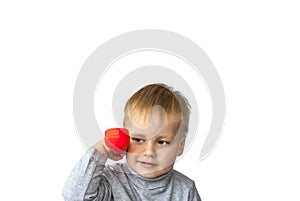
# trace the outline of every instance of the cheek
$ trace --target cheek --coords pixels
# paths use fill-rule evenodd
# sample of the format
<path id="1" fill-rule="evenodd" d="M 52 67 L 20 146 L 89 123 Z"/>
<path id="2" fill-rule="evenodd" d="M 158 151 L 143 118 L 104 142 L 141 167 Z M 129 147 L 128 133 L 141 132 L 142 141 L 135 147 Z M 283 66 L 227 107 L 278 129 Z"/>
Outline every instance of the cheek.
<path id="1" fill-rule="evenodd" d="M 130 143 L 127 149 L 128 154 L 129 153 L 133 153 L 137 154 L 141 152 L 142 149 L 140 148 L 143 146 L 138 146 L 132 143 Z"/>
<path id="2" fill-rule="evenodd" d="M 157 155 L 163 158 L 164 158 L 164 160 L 170 161 L 174 160 L 175 157 L 176 159 L 178 145 L 176 144 L 171 144 L 173 145 L 167 146 L 162 148 L 157 151 Z"/>
<path id="3" fill-rule="evenodd" d="M 163 151 L 162 154 L 158 155 L 157 158 L 160 163 L 160 166 L 163 168 L 165 168 L 169 166 L 174 164 L 176 160 L 176 154 L 173 153 L 175 152 L 169 151 L 171 152 L 165 151 Z"/>
<path id="4" fill-rule="evenodd" d="M 175 143 L 171 145 L 162 150 L 162 154 L 166 156 L 168 156 L 166 157 L 171 159 L 169 160 L 174 160 L 174 158 L 176 158 L 179 146 L 179 144 L 177 143 Z"/>

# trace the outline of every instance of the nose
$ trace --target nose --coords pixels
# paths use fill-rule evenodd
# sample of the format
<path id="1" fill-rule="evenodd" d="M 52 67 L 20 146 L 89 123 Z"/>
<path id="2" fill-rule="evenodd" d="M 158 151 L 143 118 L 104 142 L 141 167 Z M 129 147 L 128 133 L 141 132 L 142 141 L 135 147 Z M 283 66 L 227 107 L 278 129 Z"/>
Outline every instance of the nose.
<path id="1" fill-rule="evenodd" d="M 156 155 L 156 151 L 154 143 L 150 142 L 147 142 L 144 147 L 144 156 L 153 157 L 157 156 Z"/>

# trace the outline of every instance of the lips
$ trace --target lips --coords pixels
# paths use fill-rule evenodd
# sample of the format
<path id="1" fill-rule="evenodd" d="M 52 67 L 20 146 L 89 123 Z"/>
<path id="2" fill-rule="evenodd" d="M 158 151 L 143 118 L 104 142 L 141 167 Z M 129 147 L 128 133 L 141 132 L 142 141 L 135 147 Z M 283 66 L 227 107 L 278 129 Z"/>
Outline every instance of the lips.
<path id="1" fill-rule="evenodd" d="M 138 161 L 138 163 L 140 163 L 143 167 L 150 168 L 157 166 L 155 163 L 148 162 L 142 161 Z"/>

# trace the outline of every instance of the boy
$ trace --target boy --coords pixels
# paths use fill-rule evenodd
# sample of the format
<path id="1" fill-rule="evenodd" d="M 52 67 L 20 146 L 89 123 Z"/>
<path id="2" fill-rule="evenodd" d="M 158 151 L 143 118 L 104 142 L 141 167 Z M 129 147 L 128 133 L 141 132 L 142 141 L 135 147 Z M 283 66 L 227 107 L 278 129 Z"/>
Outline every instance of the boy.
<path id="1" fill-rule="evenodd" d="M 66 201 L 96 200 L 115 200 L 119 201 L 160 200 L 184 201 L 186 200 L 201 201 L 194 182 L 187 177 L 173 169 L 176 158 L 183 153 L 185 142 L 185 136 L 188 130 L 189 117 L 190 111 L 188 101 L 177 91 L 163 84 L 151 84 L 144 87 L 131 96 L 127 102 L 124 110 L 125 114 L 123 125 L 129 130 L 131 139 L 130 143 L 125 153 L 117 154 L 107 147 L 103 139 L 88 150 L 91 154 L 88 153 L 82 158 L 73 170 L 64 187 L 63 196 Z M 105 165 L 107 158 L 117 161 L 121 159 L 126 155 L 126 163 L 118 163 L 114 165 Z"/>

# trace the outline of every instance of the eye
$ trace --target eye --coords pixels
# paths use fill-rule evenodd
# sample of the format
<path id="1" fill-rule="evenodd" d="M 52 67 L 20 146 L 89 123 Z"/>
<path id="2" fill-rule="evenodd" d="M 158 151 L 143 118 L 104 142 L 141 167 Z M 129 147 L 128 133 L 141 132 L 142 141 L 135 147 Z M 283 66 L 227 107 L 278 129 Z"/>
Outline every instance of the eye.
<path id="1" fill-rule="evenodd" d="M 171 143 L 168 141 L 164 140 L 160 140 L 159 139 L 158 144 L 163 145 L 169 145 Z"/>
<path id="2" fill-rule="evenodd" d="M 146 141 L 144 139 L 132 137 L 131 139 L 136 142 L 138 143 L 142 143 Z"/>

